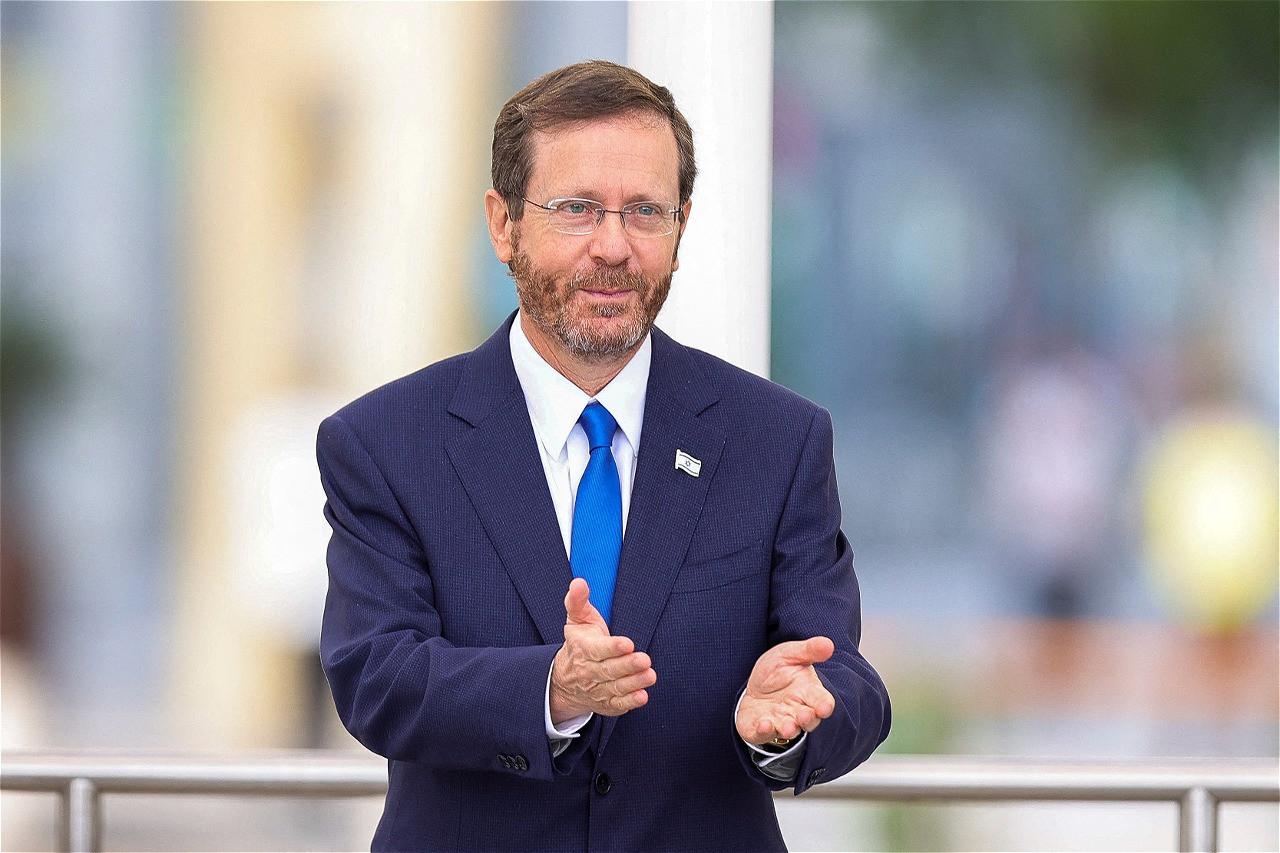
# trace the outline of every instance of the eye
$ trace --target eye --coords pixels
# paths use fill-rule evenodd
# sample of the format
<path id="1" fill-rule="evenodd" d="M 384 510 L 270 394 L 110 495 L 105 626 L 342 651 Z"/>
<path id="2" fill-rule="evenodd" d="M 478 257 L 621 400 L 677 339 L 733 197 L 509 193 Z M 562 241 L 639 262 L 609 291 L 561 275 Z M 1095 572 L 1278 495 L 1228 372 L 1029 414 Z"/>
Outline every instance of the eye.
<path id="1" fill-rule="evenodd" d="M 559 210 L 570 215 L 578 216 L 586 214 L 590 212 L 590 206 L 585 201 L 575 200 L 569 200 L 561 203 L 558 207 Z"/>
<path id="2" fill-rule="evenodd" d="M 633 206 L 630 212 L 641 217 L 646 218 L 660 216 L 662 212 L 658 205 L 651 203 L 640 203 Z"/>

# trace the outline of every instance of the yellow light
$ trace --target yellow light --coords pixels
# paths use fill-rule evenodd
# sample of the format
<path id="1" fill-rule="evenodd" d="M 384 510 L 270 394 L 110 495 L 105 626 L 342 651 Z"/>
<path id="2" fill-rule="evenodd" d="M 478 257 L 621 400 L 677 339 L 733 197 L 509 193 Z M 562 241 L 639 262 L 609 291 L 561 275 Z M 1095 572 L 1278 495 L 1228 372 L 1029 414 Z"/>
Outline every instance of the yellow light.
<path id="1" fill-rule="evenodd" d="M 1280 539 L 1280 502 L 1277 498 L 1276 435 L 1258 424 L 1236 417 L 1189 420 L 1175 425 L 1151 447 L 1143 485 L 1147 574 L 1162 599 L 1179 619 L 1206 630 L 1229 630 L 1247 624 L 1268 604 L 1276 592 L 1278 573 L 1277 550 Z"/>

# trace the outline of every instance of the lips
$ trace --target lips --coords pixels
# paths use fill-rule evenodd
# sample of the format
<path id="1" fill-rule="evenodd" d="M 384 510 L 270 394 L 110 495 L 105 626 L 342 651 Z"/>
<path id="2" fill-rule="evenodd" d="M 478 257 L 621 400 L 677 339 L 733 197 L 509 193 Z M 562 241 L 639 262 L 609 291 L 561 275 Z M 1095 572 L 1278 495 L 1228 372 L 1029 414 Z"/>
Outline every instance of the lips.
<path id="1" fill-rule="evenodd" d="M 633 291 L 643 294 L 647 289 L 646 282 L 642 277 L 618 268 L 603 268 L 586 275 L 579 276 L 570 282 L 571 289 L 602 298 L 616 298 Z"/>
<path id="2" fill-rule="evenodd" d="M 620 297 L 633 292 L 631 288 L 614 290 L 605 290 L 587 287 L 582 287 L 577 290 L 596 297 L 607 298 Z"/>

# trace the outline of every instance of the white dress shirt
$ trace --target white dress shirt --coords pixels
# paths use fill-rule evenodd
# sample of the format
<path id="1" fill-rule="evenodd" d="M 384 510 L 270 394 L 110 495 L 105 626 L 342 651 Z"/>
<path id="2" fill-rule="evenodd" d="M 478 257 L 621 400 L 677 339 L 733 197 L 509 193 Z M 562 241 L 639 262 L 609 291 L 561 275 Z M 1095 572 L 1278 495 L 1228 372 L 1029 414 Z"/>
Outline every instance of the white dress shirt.
<path id="1" fill-rule="evenodd" d="M 617 467 L 621 491 L 622 525 L 625 534 L 643 419 L 652 349 L 651 339 L 646 336 L 638 351 L 612 380 L 594 398 L 588 395 L 555 369 L 539 355 L 522 331 L 523 315 L 511 327 L 510 344 L 516 373 L 524 394 L 567 556 L 570 551 L 572 522 L 577 486 L 589 461 L 590 453 L 589 440 L 578 420 L 587 404 L 594 400 L 600 402 L 616 420 L 618 427 L 613 439 L 612 452 Z"/>
<path id="2" fill-rule="evenodd" d="M 593 398 L 552 367 L 531 345 L 523 329 L 523 313 L 512 324 L 509 339 L 514 368 L 525 398 L 567 557 L 570 553 L 573 514 L 577 488 L 590 457 L 589 440 L 578 420 L 584 408 L 594 400 L 600 402 L 618 423 L 611 448 L 618 471 L 621 492 L 622 526 L 625 535 L 641 433 L 653 346 L 649 335 L 621 371 Z M 747 743 L 758 767 L 775 778 L 786 779 L 793 777 L 802 753 L 803 736 L 786 753 L 774 754 Z M 590 713 L 555 726 L 551 719 L 549 705 L 550 671 L 543 719 L 555 754 L 562 752 L 591 718 Z"/>

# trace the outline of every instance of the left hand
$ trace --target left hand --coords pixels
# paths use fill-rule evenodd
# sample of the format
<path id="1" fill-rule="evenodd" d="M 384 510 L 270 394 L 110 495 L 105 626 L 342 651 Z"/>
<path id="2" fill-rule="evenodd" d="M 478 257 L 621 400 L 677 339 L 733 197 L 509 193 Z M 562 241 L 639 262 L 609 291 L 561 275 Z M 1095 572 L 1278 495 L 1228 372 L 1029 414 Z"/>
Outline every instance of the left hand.
<path id="1" fill-rule="evenodd" d="M 765 652 L 755 663 L 739 706 L 736 721 L 737 732 L 748 744 L 764 744 L 776 738 L 793 739 L 803 731 L 810 732 L 835 711 L 835 699 L 818 678 L 814 665 L 830 658 L 834 651 L 834 644 L 829 638 L 818 636 L 807 640 L 783 642 Z"/>

